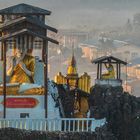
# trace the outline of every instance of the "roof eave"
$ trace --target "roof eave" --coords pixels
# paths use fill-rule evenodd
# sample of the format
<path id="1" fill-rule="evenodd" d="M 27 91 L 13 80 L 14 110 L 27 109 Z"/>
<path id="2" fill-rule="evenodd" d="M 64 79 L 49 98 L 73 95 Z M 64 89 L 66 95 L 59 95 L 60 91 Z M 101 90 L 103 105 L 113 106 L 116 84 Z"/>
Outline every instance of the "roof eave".
<path id="1" fill-rule="evenodd" d="M 12 34 L 9 34 L 2 37 L 0 37 L 0 41 L 5 41 L 10 38 L 13 37 L 27 33 L 31 35 L 40 37 L 41 38 L 51 42 L 55 44 L 59 44 L 59 42 L 55 40 L 50 38 L 36 33 L 28 29 L 25 29 L 18 31 Z"/>
<path id="2" fill-rule="evenodd" d="M 91 60 L 91 63 L 96 63 L 94 64 L 101 63 L 105 63 L 103 61 L 108 59 L 109 58 L 114 59 L 112 60 L 119 61 L 117 62 L 125 65 L 127 65 L 127 62 L 121 60 L 112 56 L 103 56 L 94 60 Z"/>

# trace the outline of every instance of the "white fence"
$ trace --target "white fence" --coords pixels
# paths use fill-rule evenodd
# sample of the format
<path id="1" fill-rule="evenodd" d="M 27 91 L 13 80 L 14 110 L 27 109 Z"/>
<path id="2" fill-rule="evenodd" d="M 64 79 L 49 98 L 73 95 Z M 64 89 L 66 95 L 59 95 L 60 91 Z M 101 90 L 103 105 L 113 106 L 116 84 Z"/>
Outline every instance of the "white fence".
<path id="1" fill-rule="evenodd" d="M 63 132 L 70 131 L 74 131 L 78 132 L 83 131 L 94 131 L 96 127 L 99 127 L 105 124 L 106 120 L 105 119 L 97 120 L 96 120 L 92 118 L 62 118 L 60 119 L 0 119 L 0 128 L 4 128 L 9 127 L 22 129 L 31 130 L 49 131 L 65 131 Z"/>

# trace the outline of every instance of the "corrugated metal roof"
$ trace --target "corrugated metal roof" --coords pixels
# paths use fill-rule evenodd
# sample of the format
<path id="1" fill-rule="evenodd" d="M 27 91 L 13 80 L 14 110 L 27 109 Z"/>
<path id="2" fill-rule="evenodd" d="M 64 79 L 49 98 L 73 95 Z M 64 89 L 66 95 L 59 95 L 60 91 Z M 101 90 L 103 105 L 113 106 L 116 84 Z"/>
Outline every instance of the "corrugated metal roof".
<path id="1" fill-rule="evenodd" d="M 18 15 L 16 14 L 25 15 L 29 14 L 33 15 L 37 14 L 38 15 L 50 15 L 51 13 L 52 12 L 41 8 L 26 4 L 22 3 L 14 6 L 13 6 L 0 10 L 0 14 L 3 15 Z"/>

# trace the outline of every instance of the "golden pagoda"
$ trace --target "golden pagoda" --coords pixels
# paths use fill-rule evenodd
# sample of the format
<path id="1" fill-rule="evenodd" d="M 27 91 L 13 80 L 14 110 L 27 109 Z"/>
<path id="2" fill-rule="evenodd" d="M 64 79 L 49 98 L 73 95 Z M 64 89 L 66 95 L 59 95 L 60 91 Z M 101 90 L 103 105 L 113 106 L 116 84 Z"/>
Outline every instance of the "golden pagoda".
<path id="1" fill-rule="evenodd" d="M 76 60 L 74 54 L 74 52 L 72 56 L 72 57 L 69 63 L 69 65 L 67 69 L 67 73 L 66 76 L 62 75 L 62 73 L 60 72 L 55 76 L 55 80 L 54 81 L 58 84 L 67 84 L 71 87 L 69 88 L 78 88 L 83 91 L 89 93 L 90 93 L 90 89 L 91 79 L 89 75 L 85 72 L 84 73 L 84 74 L 79 77 L 78 74 L 76 64 Z"/>
<path id="2" fill-rule="evenodd" d="M 88 102 L 88 98 L 90 91 L 90 85 L 91 79 L 89 75 L 85 72 L 84 74 L 79 77 L 78 74 L 76 64 L 76 60 L 74 56 L 74 52 L 72 56 L 72 57 L 69 63 L 69 65 L 67 69 L 67 73 L 66 76 L 62 75 L 60 71 L 55 77 L 55 82 L 58 84 L 67 84 L 69 86 L 70 90 L 74 90 L 75 90 L 75 95 L 74 110 L 74 117 L 77 118 L 85 118 L 87 117 L 87 113 L 89 109 Z M 83 92 L 86 95 L 84 96 L 83 97 Z M 79 89 L 77 90 L 74 89 Z"/>

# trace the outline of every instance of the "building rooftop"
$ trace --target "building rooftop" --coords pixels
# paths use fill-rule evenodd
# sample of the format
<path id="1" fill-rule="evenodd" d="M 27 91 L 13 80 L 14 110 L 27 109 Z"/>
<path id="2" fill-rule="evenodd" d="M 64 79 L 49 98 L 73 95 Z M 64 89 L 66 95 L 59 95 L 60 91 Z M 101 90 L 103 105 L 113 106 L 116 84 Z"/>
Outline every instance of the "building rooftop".
<path id="1" fill-rule="evenodd" d="M 22 3 L 21 4 L 15 5 L 4 9 L 0 10 L 0 15 L 29 15 L 27 14 L 34 15 L 50 15 L 51 13 L 52 12 L 41 8 L 26 4 Z"/>
<path id="2" fill-rule="evenodd" d="M 96 48 L 101 49 L 101 44 L 100 40 L 87 40 L 89 41 L 85 41 L 79 45 L 83 45 L 81 46 L 83 47 L 87 47 L 87 44 L 89 48 Z M 121 47 L 125 45 L 126 45 L 130 44 L 124 41 L 116 40 L 112 40 L 113 42 L 112 41 L 113 45 L 112 43 L 113 47 L 112 45 L 113 48 L 117 48 Z M 110 40 L 109 38 L 104 38 L 104 42 L 108 41 L 107 40 L 107 39 Z M 84 46 L 84 45 L 85 45 L 86 46 Z"/>
<path id="3" fill-rule="evenodd" d="M 124 41 L 117 40 L 113 40 L 113 47 L 117 48 L 120 47 L 124 46 L 130 44 Z"/>
<path id="4" fill-rule="evenodd" d="M 140 57 L 134 59 L 130 62 L 132 63 L 128 63 L 128 66 L 131 66 L 140 65 Z"/>
<path id="5" fill-rule="evenodd" d="M 98 48 L 99 47 L 99 43 L 98 40 L 87 40 L 89 41 L 85 41 L 81 43 L 80 44 L 81 47 L 87 47 L 88 46 L 90 48 Z"/>

